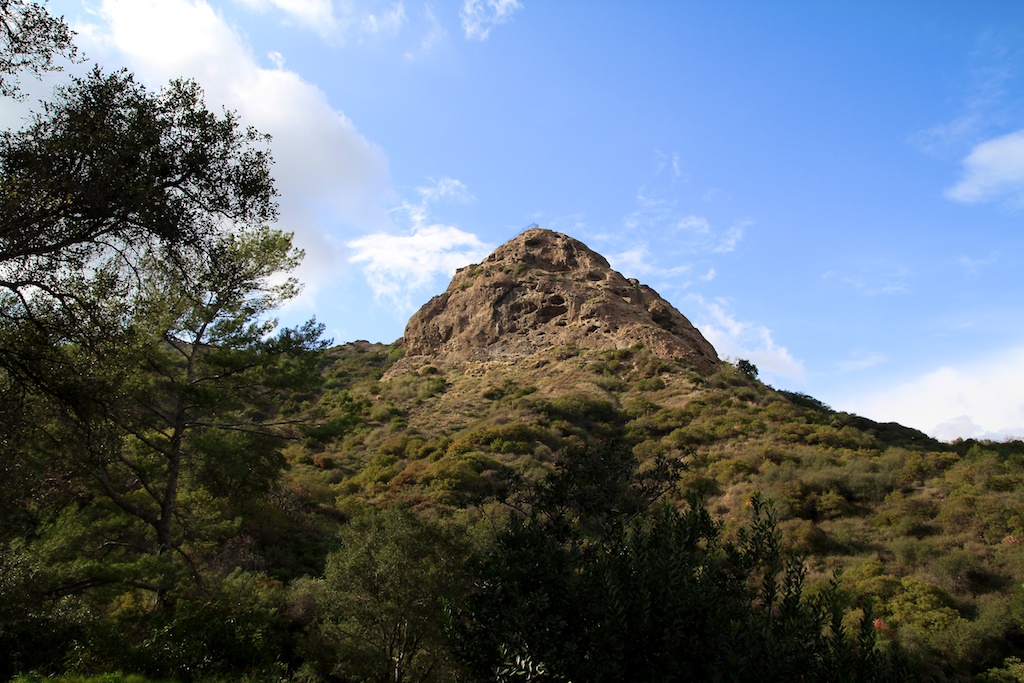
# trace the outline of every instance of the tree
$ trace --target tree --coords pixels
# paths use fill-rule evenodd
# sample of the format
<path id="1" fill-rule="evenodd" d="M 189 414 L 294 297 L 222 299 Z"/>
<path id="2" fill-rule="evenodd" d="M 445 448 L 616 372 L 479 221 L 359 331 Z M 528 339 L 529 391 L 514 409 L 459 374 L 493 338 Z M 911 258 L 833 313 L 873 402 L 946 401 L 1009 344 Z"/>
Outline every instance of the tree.
<path id="1" fill-rule="evenodd" d="M 749 379 L 756 380 L 759 373 L 758 368 L 751 361 L 744 359 L 739 359 L 736 364 L 738 370 Z"/>
<path id="2" fill-rule="evenodd" d="M 500 529 L 477 570 L 470 595 L 454 629 L 458 650 L 475 680 L 600 681 L 732 680 L 823 681 L 915 680 L 915 674 L 898 654 L 891 657 L 875 650 L 873 622 L 865 616 L 858 633 L 847 633 L 843 626 L 843 603 L 836 584 L 810 596 L 804 592 L 804 569 L 799 559 L 783 552 L 771 507 L 754 497 L 748 524 L 730 540 L 697 498 L 683 512 L 664 502 L 652 509 L 629 502 L 648 499 L 661 488 L 624 455 L 617 459 L 592 453 L 589 458 L 572 458 L 530 497 L 531 505 Z M 631 520 L 621 525 L 593 525 L 593 521 L 621 515 Z M 608 510 L 596 510 L 600 498 L 586 492 L 600 491 L 618 492 L 606 497 Z M 554 490 L 573 495 L 550 498 Z"/>
<path id="3" fill-rule="evenodd" d="M 62 86 L 22 130 L 0 134 L 0 344 L 0 394 L 22 397 L 22 411 L 2 411 L 3 488 L 20 496 L 50 476 L 54 463 L 89 481 L 84 498 L 101 492 L 121 521 L 105 529 L 95 558 L 137 554 L 185 558 L 183 536 L 202 537 L 198 515 L 224 519 L 226 501 L 265 490 L 280 469 L 280 438 L 295 416 L 284 416 L 272 405 L 271 392 L 290 381 L 297 391 L 315 372 L 315 351 L 323 348 L 317 324 L 275 334 L 269 311 L 299 291 L 294 279 L 271 281 L 294 268 L 302 255 L 291 247 L 291 236 L 266 227 L 278 217 L 267 136 L 241 127 L 235 113 L 211 114 L 196 84 L 179 80 L 152 94 L 124 70 L 108 75 L 97 69 Z M 0 11 L 28 18 L 40 8 L 17 3 L 0 6 Z M 171 580 L 150 582 L 162 600 Z M 50 514 L 83 498 L 61 498 Z M 36 410 L 26 430 L 24 410 Z M 12 57 L 20 42 L 3 53 Z"/>
<path id="4" fill-rule="evenodd" d="M 399 509 L 365 513 L 341 531 L 341 548 L 329 556 L 317 598 L 319 617 L 306 643 L 306 677 L 398 683 L 455 680 L 458 673 L 444 633 L 446 611 L 466 593 L 466 577 L 462 566 L 467 546 L 436 524 Z"/>
<path id="5" fill-rule="evenodd" d="M 46 71 L 58 70 L 60 66 L 54 63 L 54 57 L 60 55 L 72 60 L 76 55 L 76 49 L 72 41 L 72 33 L 63 19 L 51 16 L 42 4 L 23 0 L 0 0 L 0 96 L 15 97 L 21 95 L 17 74 L 22 71 L 27 71 L 37 76 Z"/>
<path id="6" fill-rule="evenodd" d="M 40 404 L 40 395 L 71 410 L 96 393 L 78 375 L 83 367 L 69 362 L 68 349 L 113 348 L 139 334 L 131 329 L 146 287 L 142 264 L 158 262 L 185 283 L 197 276 L 189 271 L 215 250 L 225 229 L 243 232 L 271 223 L 278 215 L 265 135 L 240 127 L 235 114 L 214 115 L 206 109 L 196 84 L 177 81 L 160 93 L 150 93 L 124 71 L 107 75 L 97 69 L 61 87 L 24 129 L 0 134 L 0 340 L 0 393 L 20 397 L 19 405 L 50 411 Z M 22 425 L 37 425 L 40 420 L 4 412 L 2 444 L 12 449 L 5 459 L 5 481 L 25 481 L 25 467 L 20 466 L 15 478 L 13 459 L 23 463 L 26 441 L 46 437 Z M 15 12 L 24 3 L 4 4 L 4 11 Z"/>
<path id="7" fill-rule="evenodd" d="M 265 315 L 298 291 L 293 278 L 276 283 L 271 279 L 294 268 L 301 256 L 286 233 L 263 228 L 223 235 L 210 249 L 187 264 L 187 280 L 178 268 L 151 256 L 136 264 L 142 286 L 123 336 L 88 338 L 58 348 L 71 378 L 60 386 L 59 418 L 54 425 L 54 441 L 63 444 L 57 457 L 70 455 L 114 507 L 106 513 L 101 548 L 93 557 L 101 566 L 147 556 L 159 559 L 158 565 L 144 564 L 134 584 L 152 590 L 162 605 L 174 584 L 177 559 L 195 579 L 200 579 L 205 546 L 233 533 L 232 501 L 246 501 L 270 489 L 284 463 L 279 452 L 288 430 L 301 422 L 303 416 L 282 414 L 278 406 L 288 392 L 302 391 L 318 378 L 316 358 L 325 345 L 315 322 L 271 335 L 277 323 Z"/>
<path id="8" fill-rule="evenodd" d="M 89 295 L 127 296 L 138 281 L 135 264 L 150 253 L 172 264 L 186 267 L 189 255 L 203 253 L 227 225 L 249 227 L 270 224 L 278 216 L 266 137 L 249 128 L 242 130 L 235 114 L 214 115 L 205 108 L 201 90 L 193 83 L 174 80 L 166 90 L 152 95 L 125 71 L 108 74 L 96 70 L 57 89 L 56 97 L 22 130 L 0 135 L 0 264 L 0 289 L 6 290 L 2 315 L 7 322 L 42 324 L 45 311 L 61 313 L 60 325 L 87 324 L 100 310 Z"/>
<path id="9" fill-rule="evenodd" d="M 17 568 L 29 556 L 46 572 L 22 572 L 0 592 L 0 637 L 12 659 L 40 664 L 39 643 L 86 658 L 188 676 L 219 670 L 209 662 L 250 659 L 229 654 L 258 639 L 239 619 L 263 619 L 262 606 L 237 606 L 235 584 L 259 563 L 239 537 L 241 519 L 251 505 L 275 485 L 282 465 L 281 446 L 307 418 L 301 393 L 317 383 L 322 327 L 311 321 L 300 328 L 278 330 L 271 311 L 300 291 L 290 273 L 302 258 L 288 234 L 270 227 L 278 215 L 267 136 L 241 126 L 235 113 L 210 113 L 196 84 L 178 80 L 154 94 L 124 71 L 108 74 L 96 69 L 59 87 L 22 130 L 0 133 L 0 398 L 0 565 Z M 0 0 L 0 75 L 53 69 L 56 55 L 74 53 L 63 21 L 51 19 L 38 3 Z M 84 641 L 67 648 L 71 635 L 50 635 L 45 612 L 67 601 L 102 620 Z M 21 585 L 32 591 L 23 610 L 9 601 Z M 18 85 L 2 80 L 0 87 L 14 93 Z M 184 632 L 193 635 L 186 648 L 180 641 Z"/>

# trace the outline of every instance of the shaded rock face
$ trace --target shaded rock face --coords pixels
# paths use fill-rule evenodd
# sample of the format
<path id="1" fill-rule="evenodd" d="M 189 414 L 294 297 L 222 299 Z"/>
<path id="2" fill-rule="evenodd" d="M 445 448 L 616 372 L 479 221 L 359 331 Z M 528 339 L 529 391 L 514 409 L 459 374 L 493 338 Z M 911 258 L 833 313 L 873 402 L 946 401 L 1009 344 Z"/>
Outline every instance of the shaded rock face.
<path id="1" fill-rule="evenodd" d="M 650 288 L 611 269 L 606 259 L 575 239 L 550 230 L 530 229 L 498 248 L 480 264 L 460 268 L 443 294 L 436 296 L 411 317 L 404 334 L 407 360 L 446 365 L 477 361 L 515 361 L 551 347 L 572 346 L 583 349 L 618 349 L 641 343 L 659 357 L 677 359 L 703 373 L 713 372 L 720 362 L 715 350 L 682 314 Z"/>

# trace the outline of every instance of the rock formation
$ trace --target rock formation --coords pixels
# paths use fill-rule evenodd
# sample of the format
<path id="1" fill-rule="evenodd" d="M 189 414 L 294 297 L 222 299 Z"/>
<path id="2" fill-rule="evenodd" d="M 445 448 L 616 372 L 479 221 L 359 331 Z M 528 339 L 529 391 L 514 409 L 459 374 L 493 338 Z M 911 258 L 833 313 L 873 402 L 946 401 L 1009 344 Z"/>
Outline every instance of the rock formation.
<path id="1" fill-rule="evenodd" d="M 405 331 L 406 361 L 401 364 L 406 369 L 426 364 L 448 367 L 465 362 L 494 361 L 514 362 L 553 347 L 615 349 L 642 344 L 658 357 L 676 359 L 702 373 L 712 373 L 720 362 L 714 348 L 682 314 L 649 287 L 612 270 L 606 259 L 570 236 L 544 229 L 530 229 L 495 250 L 484 262 L 459 269 L 445 292 L 433 298 L 411 317 Z"/>

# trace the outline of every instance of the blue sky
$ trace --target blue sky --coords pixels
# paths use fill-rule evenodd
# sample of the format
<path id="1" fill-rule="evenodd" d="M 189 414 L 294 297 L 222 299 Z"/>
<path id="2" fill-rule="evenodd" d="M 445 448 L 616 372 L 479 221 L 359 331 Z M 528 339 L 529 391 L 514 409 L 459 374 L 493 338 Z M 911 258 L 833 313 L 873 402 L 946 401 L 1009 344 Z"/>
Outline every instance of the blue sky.
<path id="1" fill-rule="evenodd" d="M 911 425 L 941 438 L 1024 435 L 1024 2 L 635 2 L 503 0 L 51 0 L 50 7 L 73 23 L 88 57 L 109 67 L 125 65 L 154 87 L 180 75 L 198 80 L 212 106 L 225 105 L 273 136 L 283 224 L 306 250 L 304 295 L 281 313 L 288 324 L 316 315 L 336 340 L 394 341 L 415 309 L 445 287 L 454 269 L 477 260 L 533 223 L 570 234 L 607 256 L 615 268 L 654 287 L 697 325 L 724 357 L 751 359 L 777 388 L 807 392 L 838 409 Z"/>

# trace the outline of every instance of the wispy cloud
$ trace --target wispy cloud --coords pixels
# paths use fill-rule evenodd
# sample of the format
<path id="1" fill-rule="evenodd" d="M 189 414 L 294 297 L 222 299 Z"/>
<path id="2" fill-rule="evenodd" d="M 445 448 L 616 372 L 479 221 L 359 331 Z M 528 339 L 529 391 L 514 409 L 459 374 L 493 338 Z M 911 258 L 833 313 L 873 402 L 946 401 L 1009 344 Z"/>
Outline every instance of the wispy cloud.
<path id="1" fill-rule="evenodd" d="M 579 235 L 587 234 L 607 257 L 614 268 L 628 277 L 643 279 L 667 296 L 680 296 L 696 285 L 710 283 L 718 274 L 717 263 L 723 256 L 737 251 L 753 221 L 744 219 L 735 220 L 723 227 L 707 216 L 695 213 L 684 197 L 694 194 L 688 189 L 680 155 L 656 150 L 653 172 L 634 193 L 631 210 L 621 218 L 621 229 L 593 228 L 587 224 L 586 216 L 579 214 L 544 223 L 550 227 Z M 630 247 L 623 247 L 623 229 Z"/>
<path id="2" fill-rule="evenodd" d="M 993 438 L 1024 437 L 1024 385 L 1018 379 L 1024 375 L 1024 348 L 1010 348 L 982 359 L 955 365 L 945 365 L 898 384 L 844 399 L 843 407 L 876 420 L 897 422 L 918 428 L 939 439 L 951 439 L 957 437 Z"/>
<path id="3" fill-rule="evenodd" d="M 986 141 L 974 147 L 963 161 L 963 175 L 957 184 L 945 191 L 948 199 L 963 203 L 978 203 L 1004 200 L 1013 205 L 1024 206 L 1024 129 Z"/>
<path id="4" fill-rule="evenodd" d="M 710 252 L 717 254 L 728 253 L 734 251 L 737 245 L 742 239 L 744 235 L 744 229 L 752 225 L 752 221 L 747 220 L 738 223 L 729 227 L 710 244 Z"/>
<path id="5" fill-rule="evenodd" d="M 751 361 L 758 367 L 763 377 L 771 382 L 780 379 L 801 382 L 805 379 L 806 373 L 802 362 L 794 358 L 787 348 L 776 343 L 769 328 L 761 324 L 739 320 L 728 309 L 728 304 L 723 298 L 710 301 L 699 295 L 692 295 L 686 300 L 695 306 L 691 317 L 695 325 L 723 358 L 743 358 Z"/>
<path id="6" fill-rule="evenodd" d="M 831 270 L 826 272 L 821 276 L 826 280 L 835 280 L 852 288 L 862 295 L 870 297 L 899 294 L 910 291 L 909 283 L 912 273 L 908 268 L 901 266 L 887 268 L 877 268 L 867 273 L 855 275 L 844 275 Z"/>
<path id="7" fill-rule="evenodd" d="M 431 205 L 440 201 L 444 201 L 456 203 L 465 203 L 473 200 L 473 196 L 465 185 L 459 180 L 445 177 L 438 180 L 429 179 L 432 184 L 415 188 L 415 192 L 419 199 L 418 201 L 403 201 L 393 212 L 404 213 L 409 223 L 414 228 L 424 227 L 429 218 Z"/>
<path id="8" fill-rule="evenodd" d="M 495 26 L 507 23 L 512 17 L 514 13 L 522 9 L 522 4 L 517 0 L 465 0 L 460 15 L 464 34 L 467 39 L 473 40 L 484 41 L 488 39 L 490 32 Z"/>
<path id="9" fill-rule="evenodd" d="M 888 357 L 883 354 L 875 352 L 861 352 L 854 353 L 852 358 L 842 361 L 837 364 L 840 371 L 844 373 L 851 373 L 863 371 L 883 364 L 888 361 Z"/>
<path id="10" fill-rule="evenodd" d="M 684 183 L 688 181 L 688 176 L 684 175 L 682 168 L 681 157 L 678 152 L 666 153 L 659 150 L 655 150 L 655 154 L 657 162 L 655 174 L 657 176 L 669 170 L 672 183 Z"/>
<path id="11" fill-rule="evenodd" d="M 397 2 L 392 6 L 378 13 L 370 13 L 365 16 L 362 22 L 362 31 L 368 35 L 387 34 L 397 34 L 406 24 L 408 20 L 403 2 Z"/>
<path id="12" fill-rule="evenodd" d="M 360 266 L 376 297 L 388 300 L 404 311 L 413 307 L 413 296 L 436 284 L 438 278 L 451 276 L 457 268 L 483 259 L 494 247 L 482 242 L 476 235 L 452 226 L 430 222 L 431 206 L 440 201 L 466 202 L 473 198 L 462 182 L 449 178 L 443 178 L 427 186 L 417 188 L 418 202 L 404 201 L 395 211 L 404 215 L 411 227 L 403 234 L 377 232 L 348 242 L 347 246 L 352 252 L 349 261 Z"/>
<path id="13" fill-rule="evenodd" d="M 682 264 L 666 268 L 658 266 L 651 254 L 649 245 L 645 243 L 640 243 L 628 250 L 608 255 L 608 259 L 613 268 L 627 277 L 653 277 L 665 278 L 678 277 L 689 273 L 692 269 L 692 264 Z"/>
<path id="14" fill-rule="evenodd" d="M 415 48 L 405 51 L 404 58 L 409 61 L 415 61 L 432 52 L 436 47 L 444 42 L 447 36 L 446 31 L 430 5 L 424 5 L 421 11 L 422 25 L 420 29 L 420 37 Z"/>
<path id="15" fill-rule="evenodd" d="M 407 45 L 410 40 L 417 42 L 416 47 L 404 50 L 405 59 L 414 60 L 426 55 L 447 36 L 429 4 L 421 4 L 419 11 L 409 12 L 404 0 L 361 0 L 357 2 L 346 0 L 339 2 L 332 0 L 233 0 L 238 4 L 253 11 L 264 12 L 275 12 L 282 17 L 282 23 L 300 26 L 312 31 L 326 41 L 339 44 L 354 42 L 360 44 L 399 38 Z"/>
<path id="16" fill-rule="evenodd" d="M 332 0 L 237 0 L 235 1 L 250 8 L 263 11 L 272 8 L 281 12 L 291 20 L 303 25 L 322 35 L 329 35 L 337 29 L 338 25 L 333 9 Z"/>
<path id="17" fill-rule="evenodd" d="M 746 231 L 754 222 L 747 220 L 738 221 L 723 230 L 714 227 L 706 217 L 681 212 L 677 200 L 660 198 L 647 195 L 642 189 L 635 198 L 636 209 L 623 218 L 624 227 L 635 232 L 664 235 L 671 234 L 674 251 L 692 256 L 730 253 L 736 249 Z"/>
<path id="18" fill-rule="evenodd" d="M 1009 99 L 1008 94 L 1012 89 L 1011 81 L 1020 75 L 1020 52 L 1007 47 L 1005 37 L 998 31 L 988 30 L 979 35 L 967 61 L 966 81 L 961 98 L 959 113 L 951 119 L 922 130 L 911 136 L 910 142 L 926 153 L 944 157 L 963 149 L 964 145 L 974 144 L 995 121 L 1017 118 L 1012 112 L 1019 104 Z"/>
<path id="19" fill-rule="evenodd" d="M 998 262 L 998 258 L 995 254 L 988 258 L 973 258 L 965 256 L 961 256 L 957 258 L 957 262 L 964 270 L 966 277 L 974 277 L 978 275 L 981 270 Z"/>

